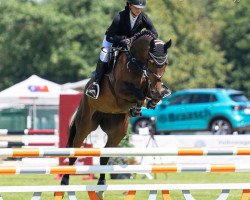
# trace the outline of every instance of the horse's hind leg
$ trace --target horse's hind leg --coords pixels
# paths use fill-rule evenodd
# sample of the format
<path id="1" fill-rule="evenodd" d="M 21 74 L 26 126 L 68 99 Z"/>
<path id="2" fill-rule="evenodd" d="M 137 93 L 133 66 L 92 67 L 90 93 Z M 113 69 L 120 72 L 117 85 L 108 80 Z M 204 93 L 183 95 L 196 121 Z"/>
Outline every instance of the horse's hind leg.
<path id="1" fill-rule="evenodd" d="M 96 123 L 91 121 L 92 115 L 93 113 L 89 107 L 86 101 L 83 99 L 73 120 L 70 127 L 69 136 L 67 146 L 69 148 L 80 148 L 84 140 L 89 134 L 92 131 L 97 128 L 97 124 Z M 69 174 L 66 174 L 62 176 L 61 185 L 68 185 L 69 183 Z M 69 158 L 69 165 L 73 165 L 77 159 L 78 158 Z"/>
<path id="2" fill-rule="evenodd" d="M 107 144 L 106 142 L 105 148 L 113 147 L 117 147 L 122 139 L 124 138 L 127 132 L 129 120 L 129 118 L 127 114 L 119 114 L 113 115 L 115 114 L 110 114 L 109 117 L 105 118 L 105 119 L 100 125 L 103 130 L 103 131 L 107 133 L 108 137 Z M 105 185 L 106 183 L 105 178 L 105 174 L 103 173 L 101 173 L 98 181 L 98 185 Z M 100 160 L 100 165 L 107 165 L 109 158 L 110 157 L 101 157 Z"/>
<path id="3" fill-rule="evenodd" d="M 67 144 L 67 148 L 69 148 L 73 147 L 73 141 L 75 137 L 76 131 L 76 126 L 74 121 L 73 121 L 70 127 L 69 131 L 69 135 Z M 61 185 L 69 185 L 69 174 L 64 174 L 61 180 Z M 69 165 L 73 165 L 77 159 L 78 158 L 71 158 L 73 157 L 69 158 Z"/>
<path id="4" fill-rule="evenodd" d="M 84 128 L 84 126 L 80 126 L 76 124 L 76 122 L 73 123 L 75 124 L 71 126 L 70 131 L 70 135 L 68 141 L 67 147 L 70 148 L 80 148 L 83 142 L 83 141 L 93 129 L 91 130 L 90 130 L 86 127 L 85 131 Z M 61 181 L 61 185 L 68 185 L 69 183 L 69 174 L 64 174 Z M 76 157 L 70 158 L 69 159 L 69 165 L 73 165 L 77 159 Z M 88 124 L 90 124 L 91 123 L 86 123 Z M 86 124 L 85 123 L 81 123 L 84 124 Z M 77 125 L 78 129 L 76 127 Z"/>

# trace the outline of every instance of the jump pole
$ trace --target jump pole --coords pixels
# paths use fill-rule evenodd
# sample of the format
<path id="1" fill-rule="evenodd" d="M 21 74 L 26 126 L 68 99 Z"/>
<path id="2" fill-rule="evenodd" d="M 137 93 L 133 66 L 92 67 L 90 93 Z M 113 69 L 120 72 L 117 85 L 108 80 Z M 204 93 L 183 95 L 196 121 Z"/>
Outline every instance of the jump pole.
<path id="1" fill-rule="evenodd" d="M 77 156 L 91 157 L 95 156 L 98 157 L 107 157 L 130 156 L 226 156 L 233 156 L 250 155 L 250 147 L 233 147 L 229 148 L 225 147 L 221 148 L 209 148 L 206 147 L 202 148 L 48 148 L 2 148 L 0 152 L 0 157 L 46 157 L 44 156 L 53 157 L 79 157 Z"/>
<path id="2" fill-rule="evenodd" d="M 36 167 L 28 167 L 4 166 L 0 167 L 0 175 L 21 174 L 75 174 L 98 173 L 167 173 L 200 172 L 218 173 L 225 172 L 250 172 L 250 164 L 201 164 L 197 166 L 196 164 L 167 164 L 165 165 L 106 165 L 96 166 L 92 165 L 76 166 L 58 166 Z"/>
<path id="3" fill-rule="evenodd" d="M 186 200 L 195 200 L 189 190 L 223 190 L 217 199 L 218 200 L 225 200 L 228 198 L 230 190 L 242 190 L 241 200 L 247 200 L 250 195 L 250 190 L 245 188 L 250 188 L 250 183 L 216 183 L 214 184 L 144 184 L 122 185 L 67 185 L 53 186 L 55 185 L 47 186 L 0 186 L 0 193 L 11 193 L 30 192 L 34 192 L 33 196 L 31 200 L 37 199 L 36 200 L 40 199 L 42 192 L 54 192 L 54 200 L 61 199 L 63 198 L 63 193 L 68 191 L 68 196 L 70 200 L 77 200 L 75 192 L 79 192 L 84 191 L 88 192 L 89 198 L 91 200 L 100 200 L 96 193 L 98 191 L 128 191 L 126 197 L 125 195 L 125 200 L 133 200 L 135 197 L 137 191 L 149 191 L 149 200 L 156 200 L 158 190 L 161 191 L 163 200 L 171 200 L 171 197 L 169 191 L 180 190 L 182 191 L 183 195 Z M 2 200 L 1 194 L 0 199 Z"/>
<path id="4" fill-rule="evenodd" d="M 0 129 L 0 135 L 53 135 L 58 134 L 58 131 L 55 129 L 42 129 L 44 130 L 32 129 L 16 130 Z"/>

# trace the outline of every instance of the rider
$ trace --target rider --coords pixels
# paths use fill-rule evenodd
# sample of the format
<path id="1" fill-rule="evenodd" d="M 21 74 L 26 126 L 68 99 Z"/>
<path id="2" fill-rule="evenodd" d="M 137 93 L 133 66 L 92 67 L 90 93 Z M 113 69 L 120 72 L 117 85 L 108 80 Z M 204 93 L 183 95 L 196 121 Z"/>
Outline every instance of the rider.
<path id="1" fill-rule="evenodd" d="M 139 32 L 144 28 L 151 31 L 157 38 L 158 34 L 151 20 L 143 11 L 147 4 L 147 0 L 127 0 L 127 2 L 124 10 L 118 13 L 114 18 L 112 23 L 106 32 L 104 38 L 103 43 L 103 47 L 101 50 L 94 77 L 94 81 L 90 85 L 85 92 L 87 96 L 97 99 L 99 95 L 100 89 L 99 85 L 101 81 L 103 75 L 106 71 L 108 67 L 109 55 L 111 45 L 120 46 L 127 46 L 130 42 L 129 38 Z"/>

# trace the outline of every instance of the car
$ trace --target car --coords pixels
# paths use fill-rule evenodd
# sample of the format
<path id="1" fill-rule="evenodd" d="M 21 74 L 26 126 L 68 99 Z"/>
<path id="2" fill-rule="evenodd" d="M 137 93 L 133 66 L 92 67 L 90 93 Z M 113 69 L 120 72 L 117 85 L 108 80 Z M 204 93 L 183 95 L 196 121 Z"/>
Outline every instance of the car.
<path id="1" fill-rule="evenodd" d="M 221 135 L 232 134 L 235 132 L 241 133 L 245 133 L 245 131 L 250 130 L 250 103 L 246 96 L 244 96 L 243 92 L 237 90 L 220 88 L 198 88 L 194 89 L 188 89 L 177 92 L 165 98 L 160 102 L 159 102 L 154 110 L 143 108 L 142 111 L 142 116 L 131 118 L 130 121 L 132 127 L 132 131 L 137 134 L 144 128 L 148 128 L 150 133 L 154 132 L 154 134 L 161 133 L 167 134 L 174 131 L 209 131 L 213 134 Z"/>

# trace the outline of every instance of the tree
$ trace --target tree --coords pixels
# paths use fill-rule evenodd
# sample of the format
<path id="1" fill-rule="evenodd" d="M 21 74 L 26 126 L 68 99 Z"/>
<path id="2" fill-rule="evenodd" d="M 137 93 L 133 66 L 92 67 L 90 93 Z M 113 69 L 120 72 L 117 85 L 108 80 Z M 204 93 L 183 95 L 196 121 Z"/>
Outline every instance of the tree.
<path id="1" fill-rule="evenodd" d="M 0 0 L 0 63 L 1 77 L 0 90 L 28 77 L 32 74 L 36 74 L 53 81 L 60 83 L 79 80 L 85 78 L 90 77 L 98 58 L 104 33 L 111 22 L 116 12 L 120 11 L 125 5 L 125 1 L 107 0 L 41 0 Z M 231 87 L 248 91 L 250 86 L 249 79 L 249 46 L 249 25 L 247 15 L 249 11 L 249 6 L 244 0 L 238 3 L 214 0 L 204 1 L 193 1 L 189 0 L 181 1 L 159 0 L 155 1 L 148 1 L 146 12 L 152 19 L 159 33 L 159 38 L 165 41 L 171 38 L 173 42 L 172 48 L 168 50 L 170 62 L 164 80 L 170 87 L 174 91 L 185 88 L 202 87 Z"/>
<path id="2" fill-rule="evenodd" d="M 169 50 L 170 58 L 170 63 L 165 80 L 170 86 L 171 90 L 177 90 L 185 88 L 204 87 L 219 87 L 224 85 L 226 80 L 226 74 L 230 69 L 230 65 L 227 64 L 222 51 L 220 51 L 219 46 L 214 44 L 212 40 L 212 34 L 210 30 L 210 24 L 203 11 L 198 5 L 192 6 L 191 1 L 173 1 L 164 0 L 160 1 L 151 1 L 150 4 L 151 8 L 150 13 L 154 19 L 156 25 L 159 31 L 161 38 L 165 41 L 172 37 L 173 45 Z"/>
<path id="3" fill-rule="evenodd" d="M 233 67 L 231 72 L 227 74 L 228 78 L 227 79 L 227 85 L 234 88 L 242 90 L 250 97 L 250 45 L 249 47 L 250 41 L 250 28 L 249 21 L 250 5 L 245 1 L 240 1 L 237 3 L 226 4 L 226 9 L 231 12 L 227 12 L 221 17 L 223 21 L 224 19 L 225 25 L 221 30 L 220 41 L 220 45 L 222 49 L 226 52 L 225 56 L 227 61 L 228 62 L 232 63 Z"/>
<path id="4" fill-rule="evenodd" d="M 12 0 L 8 1 L 0 0 L 0 55 L 1 59 L 0 64 L 1 73 L 0 76 L 1 80 L 0 87 L 2 89 L 7 87 L 28 77 L 32 74 L 37 74 L 43 77 L 58 83 L 64 83 L 70 81 L 74 81 L 89 77 L 91 76 L 91 72 L 94 68 L 98 57 L 104 33 L 110 20 L 110 14 L 114 15 L 114 10 L 109 11 L 107 6 L 112 6 L 108 3 L 106 6 L 104 1 L 59 1 L 55 0 L 51 1 L 40 1 L 40 3 L 26 0 L 20 1 Z"/>
<path id="5" fill-rule="evenodd" d="M 74 40 L 74 38 L 78 33 L 81 22 L 69 16 L 63 15 L 59 13 L 55 13 L 49 6 L 33 4 L 29 2 L 21 3 L 17 1 L 10 0 L 8 1 L 1 2 L 0 13 L 2 13 L 0 25 L 0 35 L 1 39 L 0 43 L 1 71 L 1 87 L 9 85 L 26 78 L 32 74 L 38 74 L 49 79 L 60 83 L 63 80 L 67 81 L 74 80 L 80 76 L 80 71 L 83 68 L 88 66 L 83 58 L 82 47 L 80 43 Z"/>

